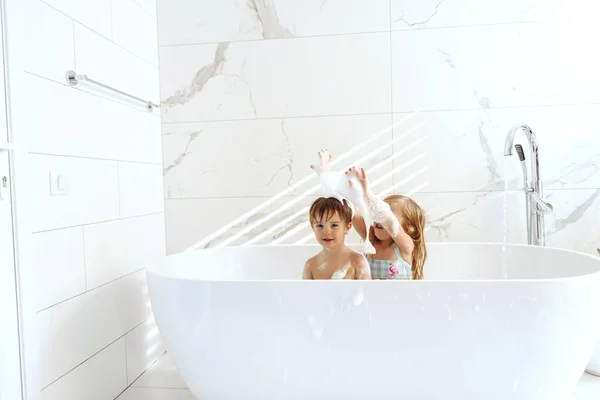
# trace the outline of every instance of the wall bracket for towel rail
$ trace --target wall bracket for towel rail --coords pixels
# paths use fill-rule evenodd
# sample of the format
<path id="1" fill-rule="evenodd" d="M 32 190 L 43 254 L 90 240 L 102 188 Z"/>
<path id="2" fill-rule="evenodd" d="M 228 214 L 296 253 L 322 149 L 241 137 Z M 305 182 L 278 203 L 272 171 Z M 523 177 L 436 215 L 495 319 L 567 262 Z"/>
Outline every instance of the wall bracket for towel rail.
<path id="1" fill-rule="evenodd" d="M 152 112 L 155 108 L 159 108 L 159 105 L 147 100 L 145 100 L 109 86 L 94 80 L 90 78 L 86 75 L 79 75 L 73 70 L 67 71 L 65 76 L 67 81 L 71 86 L 75 86 L 81 81 L 86 81 L 109 90 L 117 93 L 121 95 L 145 104 L 148 112 Z"/>

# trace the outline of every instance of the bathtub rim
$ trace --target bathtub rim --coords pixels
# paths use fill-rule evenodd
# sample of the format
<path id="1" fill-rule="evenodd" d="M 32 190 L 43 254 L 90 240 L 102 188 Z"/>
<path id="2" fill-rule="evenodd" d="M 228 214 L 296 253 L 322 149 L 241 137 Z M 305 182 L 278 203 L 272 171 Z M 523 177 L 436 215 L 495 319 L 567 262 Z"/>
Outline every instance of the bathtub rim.
<path id="1" fill-rule="evenodd" d="M 578 251 L 552 246 L 538 246 L 520 243 L 484 242 L 432 242 L 437 246 L 442 247 L 449 246 L 464 245 L 484 246 L 488 245 L 503 246 L 515 248 L 528 248 L 532 247 L 544 249 L 548 249 L 565 253 L 571 253 L 578 256 L 582 256 L 599 263 L 599 267 L 597 271 L 581 275 L 553 278 L 486 279 L 431 279 L 423 280 L 420 282 L 434 282 L 455 283 L 459 282 L 488 283 L 502 282 L 505 284 L 509 282 L 534 283 L 546 283 L 564 281 L 569 281 L 589 278 L 593 276 L 600 275 L 600 257 Z M 187 253 L 193 253 L 206 250 L 243 247 L 244 248 L 260 248 L 271 247 L 275 248 L 288 247 L 318 247 L 318 244 L 300 244 L 296 245 L 286 244 L 272 244 L 266 245 L 254 244 L 246 246 L 234 246 L 216 247 L 192 250 L 184 250 L 180 252 L 163 256 L 160 260 L 147 265 L 144 269 L 147 273 L 160 277 L 185 281 L 191 281 L 217 283 L 250 282 L 258 283 L 323 282 L 334 282 L 338 281 L 325 279 L 321 280 L 287 279 L 199 279 L 191 277 L 180 277 L 166 271 L 164 267 L 164 261 L 170 257 L 175 257 Z M 397 284 L 400 282 L 411 282 L 414 280 L 403 279 L 399 280 L 338 280 L 341 282 L 380 282 L 384 284 L 389 281 Z M 350 247 L 362 245 L 359 243 L 347 243 L 346 245 Z"/>

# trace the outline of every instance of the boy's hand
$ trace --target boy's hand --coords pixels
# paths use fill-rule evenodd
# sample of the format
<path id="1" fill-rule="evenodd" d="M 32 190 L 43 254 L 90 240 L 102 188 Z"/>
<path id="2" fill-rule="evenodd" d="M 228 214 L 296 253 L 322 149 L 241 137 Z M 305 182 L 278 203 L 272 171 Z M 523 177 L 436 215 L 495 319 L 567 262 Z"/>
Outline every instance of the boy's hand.
<path id="1" fill-rule="evenodd" d="M 318 153 L 318 165 L 310 165 L 310 168 L 314 170 L 316 173 L 320 175 L 321 173 L 329 171 L 330 167 L 330 163 L 332 158 L 330 153 L 325 149 L 321 149 Z"/>

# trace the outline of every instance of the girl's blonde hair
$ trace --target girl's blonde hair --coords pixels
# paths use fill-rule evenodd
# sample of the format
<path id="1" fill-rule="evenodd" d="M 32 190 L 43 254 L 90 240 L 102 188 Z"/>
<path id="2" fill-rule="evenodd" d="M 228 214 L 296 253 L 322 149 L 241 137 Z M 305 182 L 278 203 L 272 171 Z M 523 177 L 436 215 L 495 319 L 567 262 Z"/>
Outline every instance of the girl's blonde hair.
<path id="1" fill-rule="evenodd" d="M 423 210 L 412 198 L 402 195 L 391 195 L 383 199 L 390 207 L 392 211 L 402 222 L 402 227 L 412 239 L 414 244 L 414 248 L 412 254 L 412 280 L 418 280 L 423 279 L 423 267 L 427 258 L 427 250 L 424 235 L 424 231 L 426 224 L 426 218 Z M 374 234 L 370 233 L 369 237 L 374 239 Z"/>

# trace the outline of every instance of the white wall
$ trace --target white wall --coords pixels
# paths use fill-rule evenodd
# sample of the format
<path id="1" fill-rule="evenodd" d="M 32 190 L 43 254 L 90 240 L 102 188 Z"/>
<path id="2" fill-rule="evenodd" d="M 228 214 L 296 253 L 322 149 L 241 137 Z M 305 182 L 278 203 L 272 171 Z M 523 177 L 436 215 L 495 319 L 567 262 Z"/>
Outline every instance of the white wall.
<path id="1" fill-rule="evenodd" d="M 19 245 L 24 258 L 20 266 L 24 322 L 27 392 L 30 399 L 56 400 L 114 399 L 146 369 L 164 350 L 151 314 L 147 293 L 144 266 L 165 254 L 163 195 L 162 191 L 160 117 L 145 110 L 144 106 L 85 83 L 72 87 L 65 81 L 65 71 L 72 70 L 142 98 L 158 102 L 157 40 L 155 6 L 151 1 L 113 0 L 74 1 L 68 0 L 27 0 L 24 6 L 28 29 L 24 38 L 14 27 L 7 51 L 22 62 L 11 73 L 16 93 L 11 98 L 15 137 L 27 151 L 27 161 L 17 165 L 28 174 L 26 190 L 22 180 L 17 199 L 22 224 L 27 224 L 29 233 Z M 50 184 L 55 176 L 62 176 L 68 190 L 54 194 Z"/>
<path id="2" fill-rule="evenodd" d="M 230 244 L 313 241 L 307 222 L 307 206 L 318 193 L 316 176 L 308 169 L 320 147 L 328 148 L 336 158 L 352 151 L 336 168 L 355 164 L 376 169 L 369 175 L 377 193 L 410 193 L 429 213 L 428 241 L 488 241 L 525 242 L 524 198 L 517 190 L 521 181 L 518 159 L 503 156 L 504 135 L 514 124 L 530 124 L 538 135 L 542 176 L 548 200 L 555 206 L 556 218 L 548 218 L 548 244 L 594 253 L 600 242 L 600 138 L 600 81 L 596 78 L 600 65 L 596 52 L 598 33 L 594 1 L 538 0 L 519 1 L 433 0 L 312 0 L 302 1 L 276 0 L 158 0 L 159 50 L 166 213 L 167 253 L 177 252 L 208 236 L 208 247 L 238 235 Z M 402 123 L 416 109 L 422 113 Z"/>

